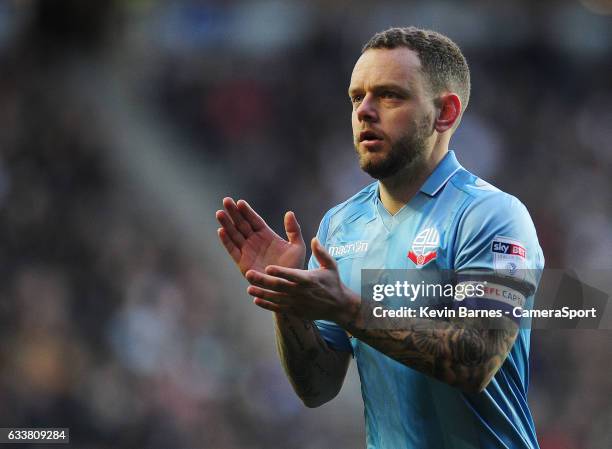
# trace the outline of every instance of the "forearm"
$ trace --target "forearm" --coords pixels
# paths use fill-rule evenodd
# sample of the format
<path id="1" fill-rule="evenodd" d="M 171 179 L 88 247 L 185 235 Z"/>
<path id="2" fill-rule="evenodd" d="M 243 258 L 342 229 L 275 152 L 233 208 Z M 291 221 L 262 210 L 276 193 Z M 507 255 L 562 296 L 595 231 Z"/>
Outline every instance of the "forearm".
<path id="1" fill-rule="evenodd" d="M 399 362 L 465 391 L 482 391 L 504 361 L 517 335 L 517 325 L 508 318 L 439 320 L 419 319 L 374 318 L 371 308 L 376 304 L 366 301 L 341 283 L 334 260 L 318 246 L 313 249 L 326 267 L 309 272 L 274 266 L 266 270 L 267 274 L 259 276 L 250 276 L 250 293 L 277 304 L 282 304 L 297 316 L 324 319 L 334 322 L 357 338 Z M 324 341 L 314 338 L 312 322 L 289 319 L 286 324 L 281 318 L 286 316 L 278 315 L 280 323 L 285 323 L 278 326 L 279 351 L 287 372 L 299 395 L 304 398 L 321 394 L 317 389 L 322 383 L 311 381 L 315 379 L 337 378 L 329 369 L 332 365 Z"/>
<path id="2" fill-rule="evenodd" d="M 336 396 L 340 389 L 344 379 L 350 359 L 349 353 L 336 351 L 328 347 L 326 343 L 320 335 L 314 323 L 291 315 L 280 313 L 275 313 L 277 347 L 281 363 L 296 393 L 308 407 L 315 407 L 321 405 Z"/>
<path id="3" fill-rule="evenodd" d="M 444 321 L 415 318 L 411 319 L 376 319 L 375 323 L 366 323 L 363 317 L 368 315 L 361 310 L 360 317 L 346 324 L 346 328 L 352 335 L 402 364 L 468 392 L 478 392 L 483 390 L 502 364 L 516 337 L 518 331 L 516 325 L 506 318 L 493 322 L 480 319 L 471 319 Z"/>

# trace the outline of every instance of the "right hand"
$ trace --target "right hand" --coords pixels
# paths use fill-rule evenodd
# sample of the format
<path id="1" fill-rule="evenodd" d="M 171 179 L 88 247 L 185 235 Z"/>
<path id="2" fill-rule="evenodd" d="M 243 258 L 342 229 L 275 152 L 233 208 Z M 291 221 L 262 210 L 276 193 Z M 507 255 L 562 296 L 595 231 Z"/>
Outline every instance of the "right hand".
<path id="1" fill-rule="evenodd" d="M 288 240 L 284 239 L 274 232 L 266 223 L 249 205 L 246 201 L 240 199 L 237 203 L 231 198 L 227 197 L 223 199 L 224 210 L 216 211 L 216 217 L 222 227 L 218 229 L 219 238 L 227 251 L 237 265 L 243 275 L 249 270 L 264 272 L 267 265 L 277 265 L 289 268 L 297 268 L 302 269 L 304 265 L 306 249 L 299 224 L 293 212 L 286 212 L 284 219 L 284 225 Z"/>

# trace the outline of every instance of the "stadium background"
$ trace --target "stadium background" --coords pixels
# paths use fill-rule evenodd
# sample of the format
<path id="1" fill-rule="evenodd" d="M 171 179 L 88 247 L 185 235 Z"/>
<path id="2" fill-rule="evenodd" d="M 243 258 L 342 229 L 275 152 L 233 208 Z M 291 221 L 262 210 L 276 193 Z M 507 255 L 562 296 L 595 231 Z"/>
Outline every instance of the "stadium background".
<path id="1" fill-rule="evenodd" d="M 359 171 L 353 154 L 346 87 L 361 45 L 374 32 L 395 25 L 429 26 L 451 36 L 464 49 L 472 70 L 473 91 L 470 106 L 452 146 L 465 166 L 523 200 L 534 218 L 549 267 L 612 268 L 612 1 L 601 0 L 397 2 L 323 1 L 7 1 L 0 3 L 0 426 L 70 426 L 73 446 L 83 448 L 260 448 L 315 449 L 363 447 L 363 412 L 354 366 L 339 398 L 320 409 L 309 410 L 297 402 L 275 356 L 270 315 L 251 305 L 239 276 L 217 242 L 214 213 L 224 195 L 246 198 L 280 232 L 283 211 L 294 209 L 307 237 L 313 235 L 323 212 L 370 181 Z M 600 449 L 612 447 L 611 331 L 535 331 L 532 340 L 530 401 L 542 449 Z"/>

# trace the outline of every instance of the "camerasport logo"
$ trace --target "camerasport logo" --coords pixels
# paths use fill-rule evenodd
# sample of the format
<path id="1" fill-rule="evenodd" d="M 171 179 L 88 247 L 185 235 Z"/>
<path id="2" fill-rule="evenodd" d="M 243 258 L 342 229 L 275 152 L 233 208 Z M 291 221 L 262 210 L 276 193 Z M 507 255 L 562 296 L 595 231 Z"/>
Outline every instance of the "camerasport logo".
<path id="1" fill-rule="evenodd" d="M 418 233 L 412 244 L 412 247 L 407 256 L 417 267 L 422 267 L 437 258 L 437 252 L 440 242 L 439 232 L 433 227 L 429 227 Z"/>

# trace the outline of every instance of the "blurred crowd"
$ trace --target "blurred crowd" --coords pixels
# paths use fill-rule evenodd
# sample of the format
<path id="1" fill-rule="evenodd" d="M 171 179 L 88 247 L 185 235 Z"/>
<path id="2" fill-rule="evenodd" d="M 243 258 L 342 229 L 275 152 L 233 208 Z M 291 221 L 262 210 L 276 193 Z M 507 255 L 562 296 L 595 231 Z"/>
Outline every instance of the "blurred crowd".
<path id="1" fill-rule="evenodd" d="M 531 212 L 549 268 L 612 269 L 612 16 L 599 15 L 579 1 L 510 2 L 494 8 L 485 2 L 378 2 L 374 12 L 368 2 L 119 1 L 94 3 L 65 0 L 0 3 L 0 426 L 70 427 L 72 440 L 79 448 L 340 448 L 363 447 L 363 423 L 321 419 L 298 402 L 273 355 L 260 353 L 252 335 L 230 324 L 220 304 L 232 300 L 211 273 L 216 260 L 196 257 L 178 236 L 178 229 L 143 205 L 142 192 L 121 177 L 122 167 L 110 157 L 116 145 L 99 104 L 74 87 L 88 83 L 86 65 L 112 67 L 121 53 L 137 54 L 127 72 L 139 100 L 156 119 L 188 143 L 175 150 L 201 161 L 214 161 L 214 169 L 232 182 L 233 193 L 245 198 L 280 232 L 282 212 L 294 209 L 307 238 L 313 235 L 324 212 L 371 181 L 358 170 L 352 147 L 347 82 L 362 44 L 374 32 L 392 25 L 413 24 L 432 27 L 453 37 L 464 49 L 472 70 L 472 100 L 452 145 L 464 166 L 521 199 Z M 612 378 L 606 369 L 612 355 L 612 332 L 600 330 L 533 331 L 530 400 L 542 449 L 599 449 L 612 446 Z M 202 238 L 215 239 L 215 228 L 202 229 Z M 212 166 L 201 163 L 201 175 L 205 181 Z"/>

